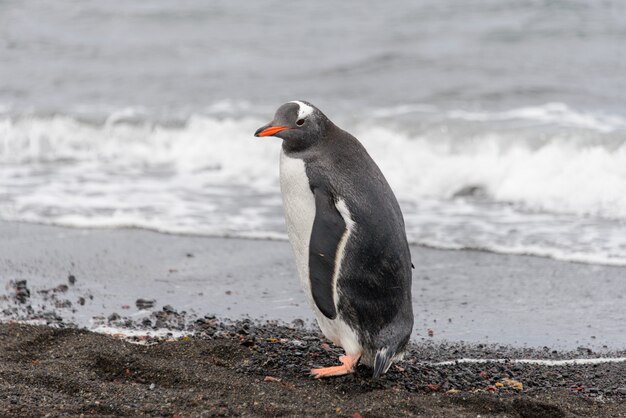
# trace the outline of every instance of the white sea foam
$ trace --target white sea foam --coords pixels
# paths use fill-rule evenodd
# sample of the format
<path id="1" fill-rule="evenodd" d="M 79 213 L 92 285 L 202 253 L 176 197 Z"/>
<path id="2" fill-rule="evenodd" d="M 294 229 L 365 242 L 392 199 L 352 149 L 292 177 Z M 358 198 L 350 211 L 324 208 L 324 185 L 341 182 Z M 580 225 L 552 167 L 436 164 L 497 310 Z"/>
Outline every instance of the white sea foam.
<path id="1" fill-rule="evenodd" d="M 591 129 L 603 132 L 613 132 L 613 131 L 626 128 L 626 119 L 620 116 L 608 114 L 596 114 L 587 112 L 583 112 L 572 109 L 565 104 L 556 102 L 538 106 L 531 106 L 518 108 L 500 112 L 482 112 L 458 110 L 451 111 L 447 113 L 449 117 L 473 121 L 487 122 L 491 121 L 524 120 L 555 124 L 568 127 Z"/>
<path id="2" fill-rule="evenodd" d="M 619 116 L 594 115 L 574 111 L 561 105 L 552 105 L 491 113 L 475 113 L 435 110 L 419 105 L 395 110 L 411 115 L 411 124 L 381 121 L 350 121 L 345 127 L 363 142 L 373 157 L 377 161 L 401 201 L 411 242 L 446 248 L 478 248 L 506 253 L 543 255 L 566 260 L 626 266 L 626 127 Z M 236 108 L 236 115 L 246 115 L 248 106 L 226 103 L 203 115 L 192 115 L 180 124 L 152 122 L 145 108 L 129 108 L 110 113 L 103 123 L 89 123 L 67 116 L 7 116 L 0 118 L 0 218 L 85 227 L 142 227 L 167 232 L 214 235 L 285 238 L 278 184 L 278 159 L 280 140 L 273 138 L 256 139 L 251 134 L 267 120 L 250 117 L 223 117 Z M 546 125 L 519 125 L 532 118 Z M 381 113 L 383 118 L 393 115 L 392 109 Z"/>
<path id="3" fill-rule="evenodd" d="M 90 331 L 101 334 L 115 336 L 126 340 L 131 343 L 143 345 L 147 342 L 141 338 L 160 339 L 180 339 L 180 338 L 193 335 L 193 332 L 188 332 L 175 330 L 171 330 L 163 328 L 154 330 L 142 329 L 134 329 L 119 327 L 114 327 L 101 325 L 90 329 Z"/>
<path id="4" fill-rule="evenodd" d="M 626 139 L 617 149 L 609 149 L 603 145 L 580 144 L 558 134 L 538 147 L 526 141 L 523 135 L 509 134 L 494 135 L 490 133 L 475 135 L 462 143 L 457 138 L 424 136 L 409 138 L 394 131 L 380 127 L 369 127 L 357 133 L 401 197 L 409 198 L 418 195 L 449 199 L 465 187 L 479 187 L 494 200 L 502 202 L 516 202 L 529 209 L 561 213 L 569 213 L 626 219 Z"/>
<path id="5" fill-rule="evenodd" d="M 451 110 L 447 111 L 428 104 L 407 104 L 390 107 L 373 109 L 370 113 L 371 117 L 380 118 L 390 118 L 410 115 L 423 114 L 447 118 L 453 120 L 460 120 L 472 122 L 487 123 L 491 122 L 524 121 L 532 123 L 546 124 L 561 127 L 588 129 L 605 133 L 626 129 L 626 118 L 618 115 L 605 113 L 594 113 L 573 109 L 564 103 L 555 102 L 534 106 L 527 106 L 501 111 Z"/>
<path id="6" fill-rule="evenodd" d="M 463 358 L 454 360 L 430 363 L 431 366 L 440 366 L 453 365 L 459 363 L 479 364 L 492 363 L 533 364 L 531 365 L 552 366 L 581 365 L 590 365 L 608 363 L 619 363 L 626 362 L 626 357 L 607 357 L 605 358 L 578 358 L 561 360 L 545 359 L 483 359 Z"/>

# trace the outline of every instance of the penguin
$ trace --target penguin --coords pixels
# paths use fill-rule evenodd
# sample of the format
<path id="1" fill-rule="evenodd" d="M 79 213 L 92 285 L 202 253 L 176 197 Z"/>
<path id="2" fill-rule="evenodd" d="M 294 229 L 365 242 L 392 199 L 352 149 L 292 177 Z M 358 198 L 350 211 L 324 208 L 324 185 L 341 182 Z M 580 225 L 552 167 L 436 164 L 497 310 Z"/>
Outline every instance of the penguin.
<path id="1" fill-rule="evenodd" d="M 288 236 L 295 258 L 302 287 L 315 314 L 320 329 L 327 338 L 346 352 L 338 359 L 342 365 L 312 369 L 310 373 L 315 379 L 353 373 L 358 362 L 373 368 L 373 377 L 377 378 L 386 372 L 394 361 L 401 359 L 413 328 L 413 316 L 411 295 L 412 265 L 403 216 L 396 198 L 380 169 L 355 137 L 338 127 L 317 108 L 306 101 L 291 101 L 279 107 L 272 121 L 254 132 L 256 137 L 276 137 L 282 139 L 280 159 L 280 184 Z"/>

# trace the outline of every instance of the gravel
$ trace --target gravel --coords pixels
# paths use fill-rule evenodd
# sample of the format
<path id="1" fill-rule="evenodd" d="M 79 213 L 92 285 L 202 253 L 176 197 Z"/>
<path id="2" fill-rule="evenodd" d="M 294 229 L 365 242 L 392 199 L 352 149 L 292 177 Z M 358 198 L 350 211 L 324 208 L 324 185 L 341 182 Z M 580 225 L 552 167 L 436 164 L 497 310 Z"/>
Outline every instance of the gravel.
<path id="1" fill-rule="evenodd" d="M 0 415 L 86 414 L 90 415 L 249 416 L 306 415 L 327 416 L 477 416 L 545 417 L 576 416 L 621 416 L 626 414 L 626 383 L 624 363 L 607 363 L 590 365 L 539 366 L 512 362 L 474 364 L 461 362 L 437 366 L 432 362 L 450 358 L 499 356 L 512 359 L 527 352 L 509 351 L 504 347 L 474 346 L 458 344 L 412 344 L 405 360 L 396 365 L 381 379 L 372 380 L 370 368 L 358 366 L 355 374 L 321 381 L 310 379 L 309 368 L 336 364 L 341 352 L 314 330 L 299 321 L 290 324 L 260 323 L 252 320 L 230 321 L 208 316 L 197 319 L 185 329 L 194 335 L 163 339 L 124 336 L 124 328 L 114 337 L 69 327 L 36 326 L 21 324 L 0 324 Z M 169 316 L 181 314 L 159 311 Z"/>

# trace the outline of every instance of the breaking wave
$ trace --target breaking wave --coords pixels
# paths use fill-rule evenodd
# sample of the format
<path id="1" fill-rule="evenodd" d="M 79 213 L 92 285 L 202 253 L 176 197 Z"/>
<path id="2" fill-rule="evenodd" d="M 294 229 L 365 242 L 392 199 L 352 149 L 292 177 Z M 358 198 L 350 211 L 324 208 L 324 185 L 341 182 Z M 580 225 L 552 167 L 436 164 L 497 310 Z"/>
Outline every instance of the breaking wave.
<path id="1" fill-rule="evenodd" d="M 422 104 L 371 110 L 362 121 L 347 114 L 336 122 L 357 136 L 380 165 L 402 204 L 411 242 L 446 248 L 477 248 L 506 253 L 543 255 L 566 260 L 626 266 L 626 121 L 620 116 L 574 111 L 563 104 L 555 103 L 496 112 L 443 110 Z M 201 114 L 183 115 L 174 120 L 155 119 L 146 109 L 122 109 L 95 120 L 75 115 L 5 115 L 0 118 L 0 218 L 81 227 L 143 227 L 166 232 L 280 238 L 285 237 L 278 188 L 278 167 L 279 139 L 256 139 L 251 134 L 266 121 L 256 116 L 240 117 L 247 105 L 217 104 Z"/>

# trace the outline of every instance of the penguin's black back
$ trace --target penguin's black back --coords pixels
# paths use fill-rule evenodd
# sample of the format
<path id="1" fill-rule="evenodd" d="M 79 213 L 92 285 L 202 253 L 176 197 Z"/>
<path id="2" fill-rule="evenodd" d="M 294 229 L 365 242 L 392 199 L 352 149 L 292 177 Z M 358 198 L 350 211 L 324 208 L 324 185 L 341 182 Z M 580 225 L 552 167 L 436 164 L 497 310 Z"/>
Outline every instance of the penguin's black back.
<path id="1" fill-rule="evenodd" d="M 312 147 L 293 155 L 304 160 L 312 192 L 322 190 L 336 200 L 343 200 L 349 211 L 354 226 L 346 245 L 337 286 L 339 294 L 338 310 L 342 317 L 358 334 L 364 349 L 364 362 L 373 364 L 376 353 L 382 350 L 392 356 L 403 349 L 409 339 L 413 323 L 411 299 L 411 256 L 406 236 L 403 217 L 397 200 L 381 171 L 358 140 L 331 123 L 324 136 Z M 314 227 L 312 239 L 314 242 L 316 231 Z"/>

